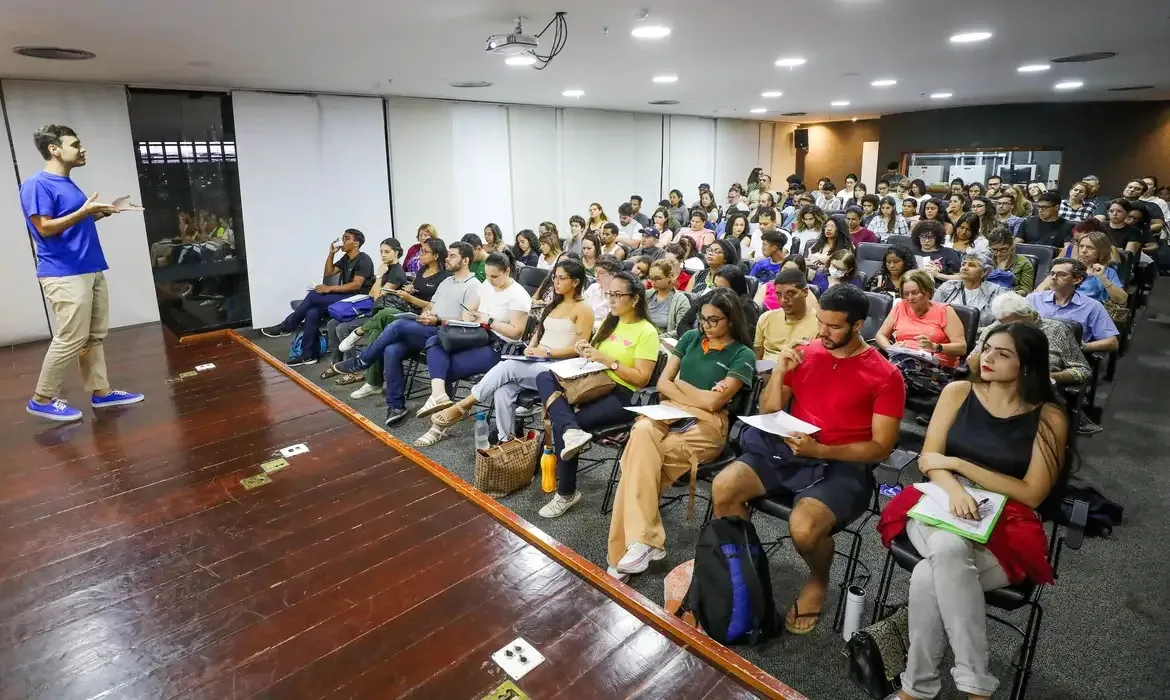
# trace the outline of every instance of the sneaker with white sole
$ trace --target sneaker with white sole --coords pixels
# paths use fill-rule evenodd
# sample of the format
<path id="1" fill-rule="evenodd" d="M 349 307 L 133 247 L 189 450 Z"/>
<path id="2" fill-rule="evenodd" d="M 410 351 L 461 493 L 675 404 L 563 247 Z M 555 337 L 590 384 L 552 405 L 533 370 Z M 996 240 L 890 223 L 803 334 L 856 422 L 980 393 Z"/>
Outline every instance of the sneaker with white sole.
<path id="1" fill-rule="evenodd" d="M 277 325 L 261 329 L 261 333 L 267 337 L 272 338 L 278 338 L 292 335 L 291 331 L 286 331 L 279 325 Z"/>
<path id="2" fill-rule="evenodd" d="M 615 567 L 619 572 L 627 574 L 639 574 L 646 571 L 651 562 L 664 559 L 666 551 L 638 542 L 634 542 L 629 545 L 625 554 Z"/>
<path id="3" fill-rule="evenodd" d="M 363 336 L 354 330 L 341 341 L 338 347 L 340 352 L 345 353 L 352 349 Z"/>
<path id="4" fill-rule="evenodd" d="M 453 404 L 452 400 L 444 394 L 429 396 L 425 403 L 416 413 L 416 417 L 420 418 L 425 417 L 449 407 Z"/>
<path id="5" fill-rule="evenodd" d="M 318 358 L 302 358 L 298 360 L 287 363 L 287 366 L 292 367 L 307 366 L 314 365 L 318 362 Z"/>
<path id="6" fill-rule="evenodd" d="M 630 578 L 629 574 L 622 573 L 612 566 L 608 567 L 606 573 L 610 576 L 624 583 Z"/>
<path id="7" fill-rule="evenodd" d="M 142 402 L 145 398 L 143 394 L 129 392 L 118 390 L 111 390 L 103 396 L 91 395 L 91 407 L 96 408 L 109 407 L 127 405 Z"/>
<path id="8" fill-rule="evenodd" d="M 353 357 L 333 364 L 332 369 L 340 374 L 351 374 L 361 372 L 367 369 L 370 365 L 366 363 L 362 360 L 361 355 L 357 355 Z"/>
<path id="9" fill-rule="evenodd" d="M 592 440 L 592 434 L 586 432 L 576 428 L 568 428 L 563 435 L 563 441 L 564 447 L 561 452 L 561 459 L 566 460 L 573 459 L 582 449 L 586 445 Z"/>
<path id="10" fill-rule="evenodd" d="M 48 404 L 41 404 L 32 399 L 29 400 L 26 409 L 27 413 L 45 419 L 60 422 L 69 422 L 81 420 L 83 416 L 81 411 L 68 405 L 64 400 L 54 398 Z"/>
<path id="11" fill-rule="evenodd" d="M 382 393 L 382 387 L 376 387 L 364 382 L 363 385 L 349 395 L 351 399 L 360 399 L 376 395 Z"/>
<path id="12" fill-rule="evenodd" d="M 515 414 L 518 417 L 527 417 L 536 415 L 540 413 L 543 408 L 539 405 L 536 405 L 528 407 L 521 406 L 516 409 Z"/>
<path id="13" fill-rule="evenodd" d="M 541 508 L 538 512 L 541 517 L 552 519 L 559 517 L 566 512 L 581 499 L 581 492 L 577 491 L 568 498 L 557 493 L 550 502 Z"/>

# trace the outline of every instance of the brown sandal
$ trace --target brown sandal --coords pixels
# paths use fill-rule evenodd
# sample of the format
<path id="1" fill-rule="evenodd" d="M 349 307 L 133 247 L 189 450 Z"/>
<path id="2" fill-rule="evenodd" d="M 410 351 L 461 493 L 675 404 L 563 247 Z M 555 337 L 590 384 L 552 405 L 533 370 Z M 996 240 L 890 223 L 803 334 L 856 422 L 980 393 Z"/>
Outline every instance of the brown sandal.
<path id="1" fill-rule="evenodd" d="M 432 415 L 432 422 L 435 426 L 445 429 L 450 427 L 460 422 L 465 419 L 470 415 L 470 411 L 463 408 L 457 403 Z"/>
<path id="2" fill-rule="evenodd" d="M 320 374 L 320 379 L 325 380 L 333 377 L 339 374 L 336 370 L 331 367 L 329 367 Z"/>
<path id="3" fill-rule="evenodd" d="M 343 386 L 357 383 L 364 380 L 364 373 L 351 373 L 349 374 L 344 374 L 337 379 L 335 383 L 338 386 Z"/>

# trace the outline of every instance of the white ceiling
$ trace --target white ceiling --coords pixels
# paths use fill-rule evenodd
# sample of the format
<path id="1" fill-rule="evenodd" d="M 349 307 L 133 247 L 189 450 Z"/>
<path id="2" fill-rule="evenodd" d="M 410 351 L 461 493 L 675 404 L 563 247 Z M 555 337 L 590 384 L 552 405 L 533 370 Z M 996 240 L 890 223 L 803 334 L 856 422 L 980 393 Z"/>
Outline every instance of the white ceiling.
<path id="1" fill-rule="evenodd" d="M 0 4 L 0 77 L 127 82 L 138 85 L 260 89 L 394 95 L 812 122 L 944 106 L 1041 101 L 1162 99 L 1170 97 L 1170 75 L 1165 71 L 1170 7 L 1157 2 L 1068 0 L 830 0 L 783 4 L 768 0 L 674 0 L 647 5 L 653 21 L 673 28 L 670 38 L 645 42 L 629 36 L 639 5 L 616 0 L 477 0 L 288 2 L 279 0 L 240 0 L 76 2 L 65 0 L 3 0 Z M 569 38 L 563 53 L 544 71 L 504 66 L 502 58 L 484 53 L 486 36 L 511 31 L 515 15 L 529 16 L 525 31 L 538 32 L 556 9 L 568 12 Z M 47 45 L 86 49 L 98 55 L 89 62 L 61 62 L 30 59 L 10 53 L 17 45 Z M 1096 63 L 1059 65 L 1042 74 L 1018 75 L 1018 65 L 1087 51 L 1116 51 L 1118 57 Z M 958 46 L 948 43 L 952 33 L 976 29 L 992 31 L 990 41 Z M 1066 78 L 1081 78 L 1086 87 L 1071 93 L 1054 93 L 1052 84 Z M 469 90 L 449 87 L 449 81 L 491 80 L 493 87 Z M 775 59 L 795 55 L 808 59 L 800 69 L 775 68 Z M 1151 83 L 1155 90 L 1112 94 L 1106 87 Z M 667 73 L 679 75 L 677 84 L 657 85 L 650 78 Z M 575 100 L 560 95 L 565 88 L 583 88 L 585 96 Z M 896 78 L 895 87 L 872 88 L 870 80 Z M 657 99 L 678 99 L 676 108 L 647 105 Z M 931 101 L 926 94 L 946 90 L 953 99 Z M 781 98 L 762 100 L 763 90 L 782 90 Z M 850 107 L 831 108 L 830 101 L 848 98 Z M 751 115 L 750 108 L 768 106 L 768 114 Z M 791 110 L 808 112 L 804 117 L 780 117 Z M 540 46 L 547 50 L 551 29 Z"/>

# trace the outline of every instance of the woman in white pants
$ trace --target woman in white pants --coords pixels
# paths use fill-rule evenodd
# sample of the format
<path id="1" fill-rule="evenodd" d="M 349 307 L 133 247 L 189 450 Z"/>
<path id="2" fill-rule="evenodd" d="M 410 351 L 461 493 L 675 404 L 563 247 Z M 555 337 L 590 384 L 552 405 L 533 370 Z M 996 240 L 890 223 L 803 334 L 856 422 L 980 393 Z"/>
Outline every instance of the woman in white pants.
<path id="1" fill-rule="evenodd" d="M 563 258 L 551 272 L 554 297 L 544 310 L 537 329 L 524 351 L 525 355 L 536 360 L 505 360 L 492 367 L 471 390 L 468 396 L 432 417 L 433 431 L 438 431 L 440 440 L 450 427 L 468 417 L 479 401 L 492 397 L 498 434 L 501 441 L 512 439 L 515 426 L 517 396 L 525 389 L 536 390 L 536 376 L 547 370 L 547 360 L 577 357 L 576 342 L 590 338 L 594 320 L 593 308 L 582 299 L 587 277 L 583 267 L 577 260 Z"/>

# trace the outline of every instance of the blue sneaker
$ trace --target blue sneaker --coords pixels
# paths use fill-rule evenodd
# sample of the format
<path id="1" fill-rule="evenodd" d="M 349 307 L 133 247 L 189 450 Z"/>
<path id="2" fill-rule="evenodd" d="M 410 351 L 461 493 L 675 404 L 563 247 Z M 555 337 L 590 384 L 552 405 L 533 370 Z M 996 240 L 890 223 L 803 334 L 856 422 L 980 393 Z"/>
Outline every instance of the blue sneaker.
<path id="1" fill-rule="evenodd" d="M 83 419 L 81 411 L 68 405 L 64 400 L 54 399 L 47 404 L 41 404 L 30 398 L 26 408 L 27 413 L 49 420 L 61 422 L 70 422 Z"/>
<path id="2" fill-rule="evenodd" d="M 127 405 L 142 402 L 145 398 L 143 394 L 133 393 L 117 390 L 112 390 L 104 396 L 91 395 L 91 407 L 98 408 Z"/>
<path id="3" fill-rule="evenodd" d="M 333 364 L 332 369 L 337 372 L 343 374 L 349 374 L 361 372 L 368 369 L 369 365 L 362 361 L 361 356 L 357 355 L 355 357 Z"/>

